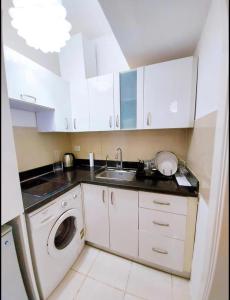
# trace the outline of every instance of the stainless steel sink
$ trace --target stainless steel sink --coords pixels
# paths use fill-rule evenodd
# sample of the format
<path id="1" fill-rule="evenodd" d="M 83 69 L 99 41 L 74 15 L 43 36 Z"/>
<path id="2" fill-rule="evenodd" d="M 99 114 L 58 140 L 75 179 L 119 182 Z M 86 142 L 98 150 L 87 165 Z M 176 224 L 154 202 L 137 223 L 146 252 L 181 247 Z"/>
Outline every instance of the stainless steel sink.
<path id="1" fill-rule="evenodd" d="M 113 180 L 128 181 L 133 181 L 135 178 L 136 171 L 134 170 L 127 170 L 109 169 L 105 169 L 97 175 L 96 174 L 96 178 L 105 179 Z"/>

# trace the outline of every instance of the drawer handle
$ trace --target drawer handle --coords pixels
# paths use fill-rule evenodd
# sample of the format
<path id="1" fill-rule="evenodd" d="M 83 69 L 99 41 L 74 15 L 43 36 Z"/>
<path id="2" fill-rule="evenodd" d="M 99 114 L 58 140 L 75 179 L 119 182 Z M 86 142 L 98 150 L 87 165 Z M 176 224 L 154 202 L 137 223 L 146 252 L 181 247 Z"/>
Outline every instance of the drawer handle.
<path id="1" fill-rule="evenodd" d="M 152 251 L 162 254 L 168 254 L 168 251 L 156 248 L 152 248 Z"/>
<path id="2" fill-rule="evenodd" d="M 153 199 L 153 203 L 161 205 L 170 205 L 170 202 L 162 202 L 154 200 Z"/>
<path id="3" fill-rule="evenodd" d="M 154 221 L 151 222 L 155 225 L 163 226 L 167 226 L 166 227 L 170 225 L 167 223 L 161 223 Z"/>

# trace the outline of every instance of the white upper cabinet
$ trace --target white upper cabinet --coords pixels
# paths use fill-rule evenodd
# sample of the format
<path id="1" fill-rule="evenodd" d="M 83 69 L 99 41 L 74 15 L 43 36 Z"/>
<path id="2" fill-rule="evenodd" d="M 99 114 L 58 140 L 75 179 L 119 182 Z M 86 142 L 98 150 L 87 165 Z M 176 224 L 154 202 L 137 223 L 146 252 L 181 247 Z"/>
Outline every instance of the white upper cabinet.
<path id="1" fill-rule="evenodd" d="M 133 70 L 114 74 L 114 98 L 115 120 L 115 130 L 124 129 L 139 129 L 143 128 L 143 68 L 138 68 L 137 70 Z"/>
<path id="2" fill-rule="evenodd" d="M 42 106 L 49 108 L 54 108 L 54 95 L 53 93 L 56 87 L 52 84 L 52 73 L 38 64 L 29 59 L 13 50 L 7 47 L 4 47 L 4 56 L 5 60 L 6 72 L 8 95 L 11 101 L 11 106 L 18 108 L 24 104 L 22 103 L 30 103 L 35 105 Z M 21 101 L 21 104 L 18 102 Z"/>
<path id="3" fill-rule="evenodd" d="M 89 101 L 87 84 L 87 80 L 79 80 L 74 84 L 70 83 L 70 95 L 71 101 L 72 123 L 72 131 L 76 132 L 80 132 L 89 131 L 90 129 L 90 124 L 89 105 Z"/>
<path id="4" fill-rule="evenodd" d="M 87 83 L 87 78 L 96 76 L 96 57 L 95 52 L 94 45 L 92 41 L 88 40 L 81 34 L 77 34 L 72 36 L 65 47 L 63 47 L 59 55 L 60 67 L 61 74 L 62 78 L 70 83 L 71 114 L 72 119 L 71 121 L 72 127 L 72 131 L 77 132 L 86 131 L 90 131 L 89 106 L 89 101 Z"/>
<path id="5" fill-rule="evenodd" d="M 152 65 L 144 67 L 144 129 L 171 128 L 180 128 L 193 127 L 194 121 L 196 87 L 196 83 L 197 61 L 192 57 L 188 57 L 186 58 L 178 59 Z"/>
<path id="6" fill-rule="evenodd" d="M 36 113 L 37 125 L 38 130 L 42 132 L 71 132 L 73 127 L 71 115 L 70 92 L 69 83 L 65 81 L 57 76 L 53 76 L 52 81 L 52 85 L 55 86 L 54 93 L 54 102 L 55 110 L 51 111 L 41 111 Z"/>
<path id="7" fill-rule="evenodd" d="M 113 74 L 109 74 L 105 75 L 87 79 L 88 86 L 89 99 L 90 111 L 90 131 L 102 131 L 107 130 L 105 131 L 113 130 L 115 126 L 114 121 L 114 103 L 113 98 L 114 100 L 113 78 Z"/>

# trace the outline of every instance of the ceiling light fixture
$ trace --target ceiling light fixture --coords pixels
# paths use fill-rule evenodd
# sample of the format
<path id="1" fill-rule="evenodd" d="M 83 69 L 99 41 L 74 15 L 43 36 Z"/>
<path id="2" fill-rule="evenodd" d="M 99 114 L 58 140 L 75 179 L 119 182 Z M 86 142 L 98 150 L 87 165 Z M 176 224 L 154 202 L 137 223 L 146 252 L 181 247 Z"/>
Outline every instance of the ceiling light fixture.
<path id="1" fill-rule="evenodd" d="M 70 39 L 69 31 L 71 30 L 71 25 L 66 19 L 66 9 L 62 5 L 61 0 L 13 0 L 14 7 L 9 9 L 9 13 L 12 18 L 11 24 L 17 31 L 18 35 L 25 39 L 26 43 L 30 46 L 36 49 L 39 49 L 45 53 L 50 52 L 59 52 L 61 47 L 65 47 L 66 41 Z"/>

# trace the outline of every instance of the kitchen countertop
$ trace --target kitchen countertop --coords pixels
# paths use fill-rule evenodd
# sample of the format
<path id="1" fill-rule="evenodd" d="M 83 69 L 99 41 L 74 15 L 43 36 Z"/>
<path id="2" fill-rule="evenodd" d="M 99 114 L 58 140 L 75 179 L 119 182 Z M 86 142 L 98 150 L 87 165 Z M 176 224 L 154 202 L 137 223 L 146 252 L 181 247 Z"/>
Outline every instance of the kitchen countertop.
<path id="1" fill-rule="evenodd" d="M 91 168 L 88 166 L 76 166 L 73 170 L 60 172 L 56 173 L 52 172 L 48 172 L 48 173 L 39 177 L 39 179 L 43 179 L 55 183 L 62 183 L 63 185 L 60 189 L 56 191 L 43 196 L 37 196 L 24 192 L 26 183 L 27 187 L 29 182 L 33 183 L 33 179 L 25 182 L 21 182 L 22 194 L 23 201 L 25 212 L 28 213 L 46 204 L 70 190 L 81 183 L 95 184 L 100 185 L 104 185 L 110 187 L 127 189 L 141 191 L 161 193 L 174 195 L 194 197 L 198 197 L 198 190 L 199 184 L 196 178 L 190 173 L 186 176 L 192 186 L 191 187 L 179 186 L 176 181 L 175 176 L 172 176 L 172 178 L 167 180 L 159 178 L 153 179 L 138 179 L 136 178 L 132 181 L 119 181 L 106 179 L 96 178 L 96 174 L 101 170 L 101 166 L 96 166 Z"/>

